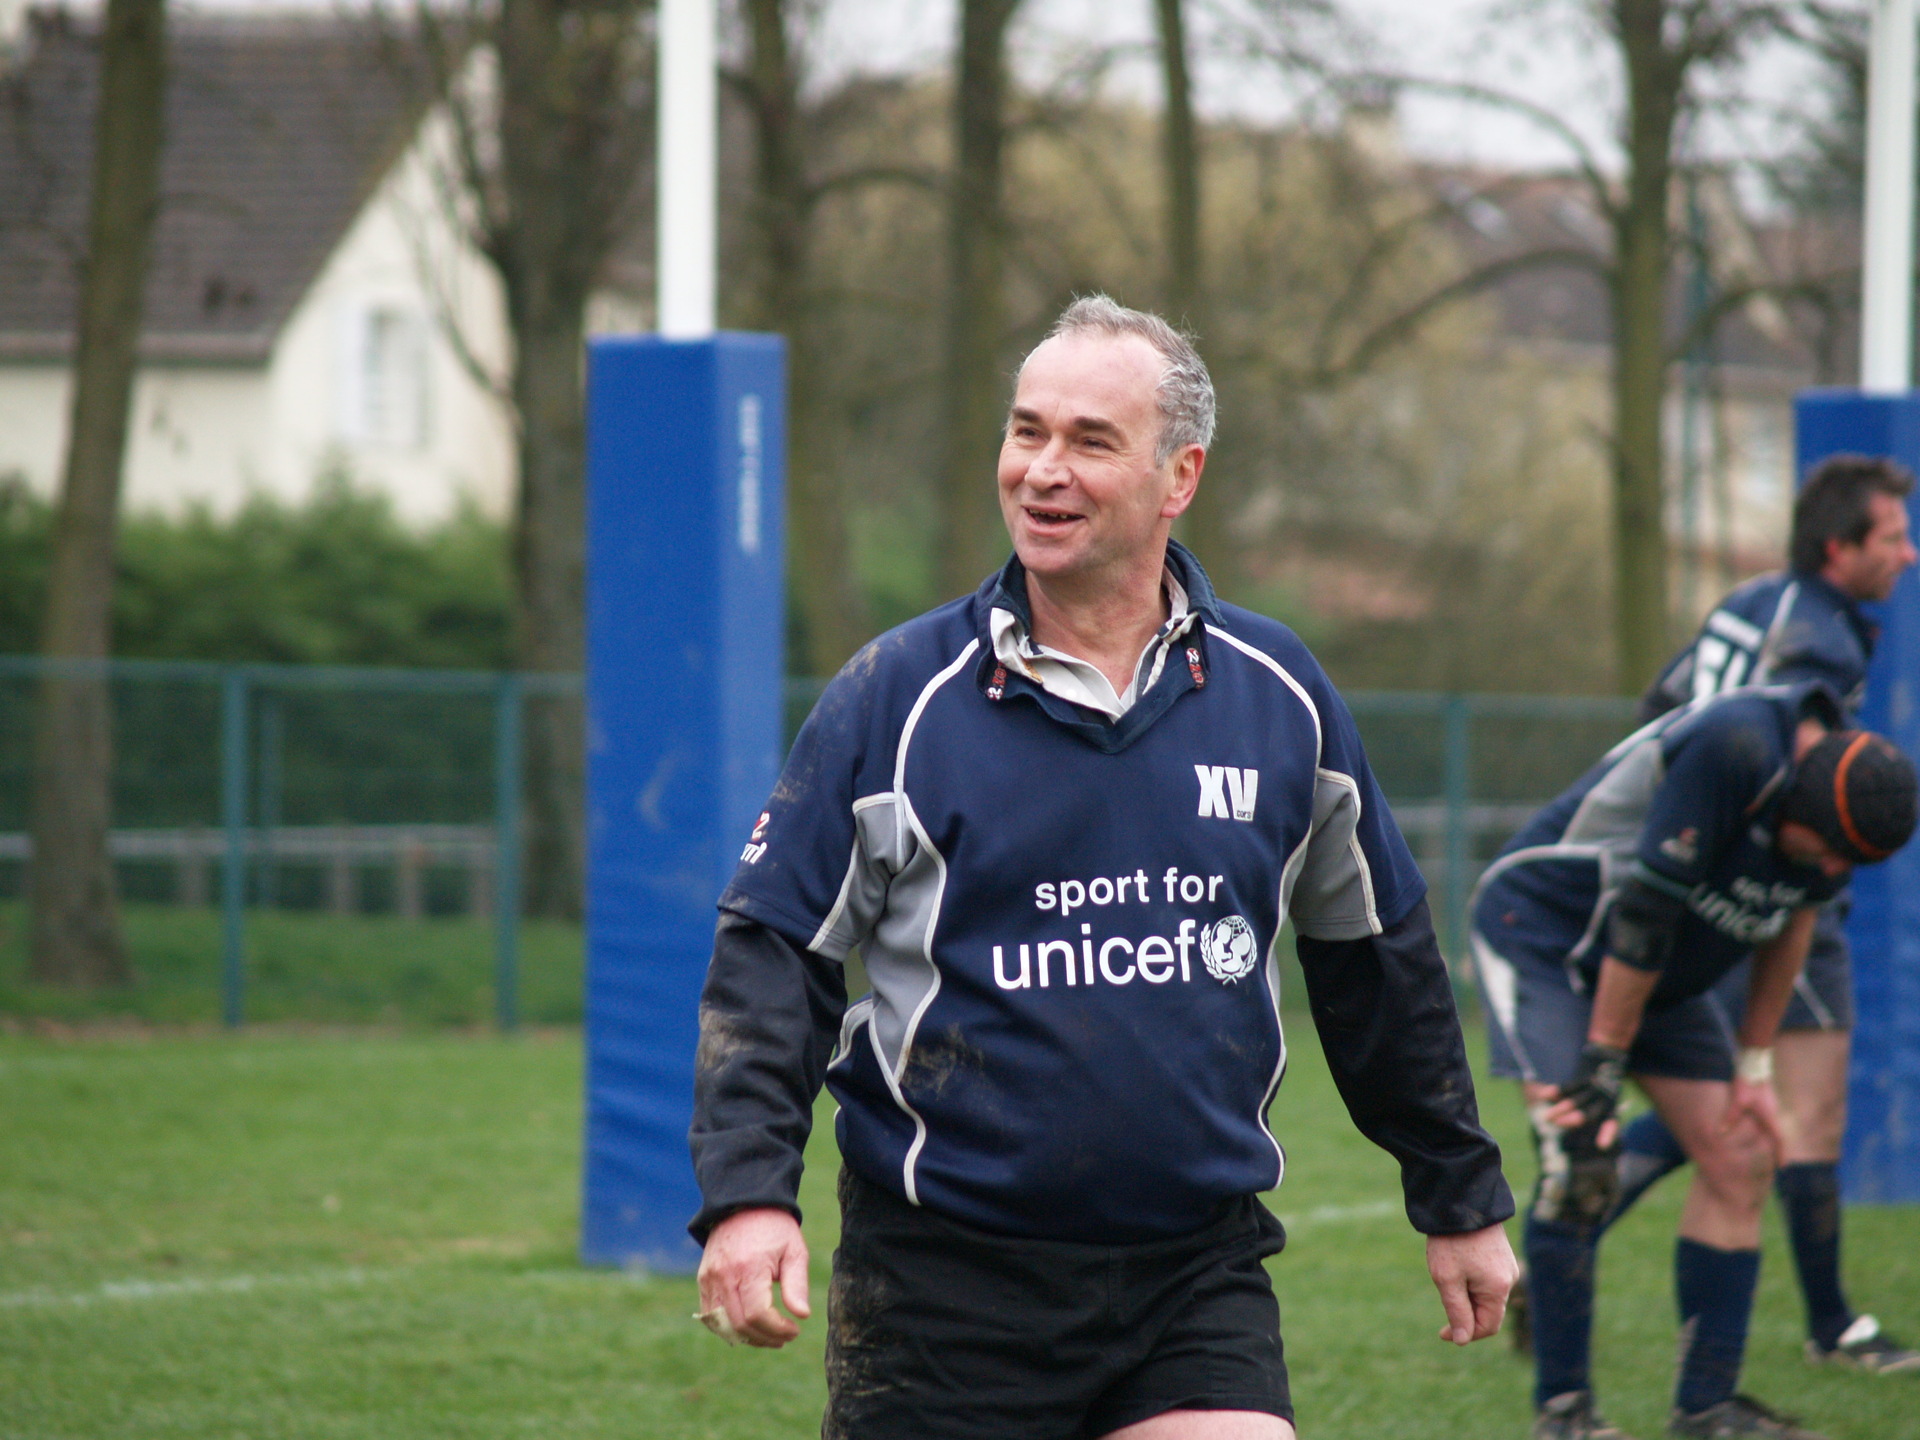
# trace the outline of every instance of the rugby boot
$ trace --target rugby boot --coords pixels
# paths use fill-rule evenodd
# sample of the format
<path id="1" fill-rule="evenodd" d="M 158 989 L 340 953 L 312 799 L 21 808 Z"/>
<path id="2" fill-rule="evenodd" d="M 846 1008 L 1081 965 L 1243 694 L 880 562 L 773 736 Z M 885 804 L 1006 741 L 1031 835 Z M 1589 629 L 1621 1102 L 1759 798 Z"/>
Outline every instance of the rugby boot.
<path id="1" fill-rule="evenodd" d="M 1823 1348 L 1811 1339 L 1806 1344 L 1807 1359 L 1812 1363 L 1836 1365 L 1881 1374 L 1920 1372 L 1920 1352 L 1899 1345 L 1882 1331 L 1877 1320 L 1872 1315 L 1861 1315 L 1842 1333 L 1833 1348 Z"/>
<path id="2" fill-rule="evenodd" d="M 1634 1440 L 1630 1435 L 1607 1422 L 1595 1409 L 1591 1391 L 1582 1390 L 1560 1395 L 1548 1401 L 1537 1414 L 1533 1426 L 1531 1440 Z"/>
<path id="3" fill-rule="evenodd" d="M 1681 1437 L 1702 1437 L 1706 1440 L 1743 1440 L 1747 1437 L 1758 1437 L 1762 1440 L 1829 1440 L 1826 1436 L 1801 1426 L 1795 1418 L 1778 1413 L 1748 1396 L 1738 1393 L 1702 1411 L 1693 1413 L 1673 1412 L 1669 1427 L 1670 1434 Z"/>

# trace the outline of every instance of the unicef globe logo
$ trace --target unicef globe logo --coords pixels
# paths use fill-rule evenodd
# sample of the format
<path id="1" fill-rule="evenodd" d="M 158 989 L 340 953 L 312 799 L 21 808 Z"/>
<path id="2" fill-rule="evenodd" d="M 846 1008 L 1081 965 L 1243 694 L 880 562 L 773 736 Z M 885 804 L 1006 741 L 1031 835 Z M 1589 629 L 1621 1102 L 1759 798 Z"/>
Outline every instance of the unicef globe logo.
<path id="1" fill-rule="evenodd" d="M 1233 983 L 1252 972 L 1257 960 L 1255 937 L 1249 922 L 1239 915 L 1229 915 L 1205 927 L 1201 933 L 1199 943 L 1202 960 L 1209 974 L 1223 983 Z"/>

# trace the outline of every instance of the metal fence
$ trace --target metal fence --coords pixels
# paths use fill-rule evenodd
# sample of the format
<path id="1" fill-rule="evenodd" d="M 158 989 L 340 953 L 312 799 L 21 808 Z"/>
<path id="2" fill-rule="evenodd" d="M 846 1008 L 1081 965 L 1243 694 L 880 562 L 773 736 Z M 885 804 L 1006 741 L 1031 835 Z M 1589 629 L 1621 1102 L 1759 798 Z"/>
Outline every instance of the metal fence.
<path id="1" fill-rule="evenodd" d="M 30 853 L 27 820 L 35 681 L 51 670 L 107 674 L 115 733 L 113 856 L 123 896 L 150 903 L 221 908 L 221 1014 L 232 1025 L 245 1016 L 248 972 L 246 913 L 252 907 L 340 914 L 382 912 L 415 918 L 452 914 L 491 916 L 493 1010 L 502 1028 L 516 1024 L 520 958 L 522 713 L 530 697 L 579 695 L 578 676 L 131 661 L 88 666 L 0 656 L 0 894 L 19 894 Z M 1608 698 L 1352 692 L 1347 697 L 1383 787 L 1429 881 L 1449 956 L 1460 955 L 1466 899 L 1479 870 L 1532 809 L 1575 778 L 1630 727 L 1633 702 Z M 787 688 L 789 733 L 797 729 L 824 682 L 794 678 Z"/>
<path id="2" fill-rule="evenodd" d="M 113 829 L 108 839 L 122 895 L 137 900 L 220 906 L 222 1015 L 228 1026 L 243 1020 L 247 973 L 244 916 L 250 905 L 352 912 L 385 909 L 412 918 L 456 908 L 494 918 L 494 1015 L 503 1029 L 517 1024 L 521 905 L 523 714 L 530 697 L 578 695 L 580 677 L 565 675 L 119 660 L 101 663 L 0 656 L 0 893 L 19 893 L 32 848 L 27 828 L 35 686 L 42 677 L 107 678 L 114 732 Z"/>

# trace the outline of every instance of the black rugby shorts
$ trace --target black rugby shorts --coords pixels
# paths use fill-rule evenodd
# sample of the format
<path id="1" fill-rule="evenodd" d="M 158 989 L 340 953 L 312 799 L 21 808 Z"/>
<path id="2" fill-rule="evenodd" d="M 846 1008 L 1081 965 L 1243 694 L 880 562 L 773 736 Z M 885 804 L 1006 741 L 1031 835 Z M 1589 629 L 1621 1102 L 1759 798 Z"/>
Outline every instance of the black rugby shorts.
<path id="1" fill-rule="evenodd" d="M 1176 1409 L 1248 1410 L 1293 1418 L 1277 1306 L 1263 1260 L 1284 1247 L 1284 1230 L 1258 1199 L 1248 1196 L 1203 1230 L 1171 1241 L 1115 1246 L 1010 1238 L 944 1220 L 841 1168 L 842 1229 L 828 1301 L 827 1372 L 829 1397 L 822 1440 L 1092 1440 L 1127 1425 Z"/>

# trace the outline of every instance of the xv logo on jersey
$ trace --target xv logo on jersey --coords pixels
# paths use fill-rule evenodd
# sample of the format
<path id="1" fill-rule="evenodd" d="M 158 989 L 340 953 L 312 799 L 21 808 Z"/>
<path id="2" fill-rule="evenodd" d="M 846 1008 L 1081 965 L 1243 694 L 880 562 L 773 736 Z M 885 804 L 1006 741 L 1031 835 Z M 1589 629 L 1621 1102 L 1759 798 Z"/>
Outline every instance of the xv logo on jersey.
<path id="1" fill-rule="evenodd" d="M 1194 768 L 1200 785 L 1198 812 L 1200 817 L 1229 818 L 1244 822 L 1253 820 L 1258 786 L 1258 773 L 1256 769 L 1196 764 Z"/>

